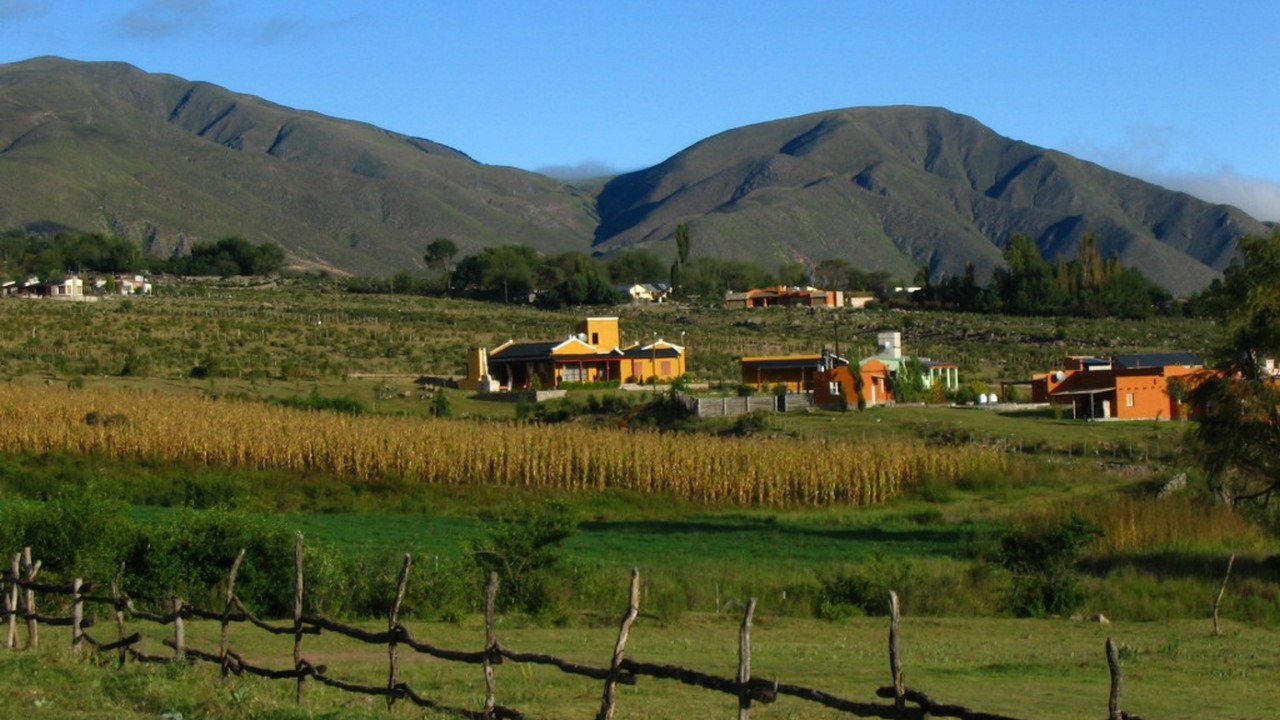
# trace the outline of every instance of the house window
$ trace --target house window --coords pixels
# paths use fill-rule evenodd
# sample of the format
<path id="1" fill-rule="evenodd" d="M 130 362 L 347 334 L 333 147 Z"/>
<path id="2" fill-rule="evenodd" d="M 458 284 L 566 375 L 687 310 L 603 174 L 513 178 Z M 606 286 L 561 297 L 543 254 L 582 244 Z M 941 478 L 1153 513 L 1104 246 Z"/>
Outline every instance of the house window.
<path id="1" fill-rule="evenodd" d="M 661 373 L 661 377 L 670 377 L 672 373 L 671 362 L 665 360 L 660 363 Z"/>
<path id="2" fill-rule="evenodd" d="M 1130 408 L 1134 407 L 1134 393 L 1126 393 L 1125 400 L 1126 407 Z"/>
<path id="3" fill-rule="evenodd" d="M 594 332 L 591 335 L 591 345 L 599 345 L 599 334 Z"/>
<path id="4" fill-rule="evenodd" d="M 583 382 L 584 378 L 583 367 L 576 365 L 566 365 L 561 368 L 560 376 L 561 382 Z"/>

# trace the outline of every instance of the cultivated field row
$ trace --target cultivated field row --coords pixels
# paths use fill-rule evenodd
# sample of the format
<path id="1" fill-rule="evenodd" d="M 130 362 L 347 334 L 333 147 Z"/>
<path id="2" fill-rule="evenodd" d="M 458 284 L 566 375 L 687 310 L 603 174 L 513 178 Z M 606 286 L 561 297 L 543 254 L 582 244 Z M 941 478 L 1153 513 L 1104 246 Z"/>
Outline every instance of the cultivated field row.
<path id="1" fill-rule="evenodd" d="M 613 489 L 673 495 L 697 502 L 773 506 L 852 506 L 879 503 L 899 495 L 923 477 L 952 480 L 972 472 L 1004 469 L 1005 458 L 997 448 L 977 446 L 927 446 L 921 441 L 876 439 L 865 443 L 785 438 L 729 438 L 520 423 L 362 416 L 291 409 L 258 402 L 167 395 L 140 391 L 0 385 L 0 453 L 76 452 L 117 459 L 148 458 L 259 469 L 320 472 L 363 482 L 392 477 L 438 485 L 496 484 L 572 491 Z"/>

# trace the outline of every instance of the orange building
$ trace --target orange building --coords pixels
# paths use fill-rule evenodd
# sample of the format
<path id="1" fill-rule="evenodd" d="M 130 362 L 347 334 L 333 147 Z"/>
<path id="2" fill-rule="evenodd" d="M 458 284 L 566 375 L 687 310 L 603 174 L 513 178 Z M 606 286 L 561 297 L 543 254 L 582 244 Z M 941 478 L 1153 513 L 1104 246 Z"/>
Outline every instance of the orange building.
<path id="1" fill-rule="evenodd" d="M 741 362 L 742 383 L 756 389 L 785 387 L 789 392 L 812 392 L 814 405 L 825 408 L 859 405 L 859 392 L 865 405 L 879 405 L 893 402 L 894 398 L 891 388 L 891 370 L 883 361 L 873 357 L 861 362 L 858 367 L 861 383 L 860 387 L 849 361 L 829 353 L 815 353 L 784 356 L 743 357 Z"/>
<path id="2" fill-rule="evenodd" d="M 1188 411 L 1169 394 L 1169 381 L 1180 377 L 1192 382 L 1204 370 L 1201 360 L 1193 353 L 1143 353 L 1118 355 L 1108 359 L 1075 356 L 1066 358 L 1062 369 L 1033 376 L 1032 385 L 1033 401 L 1072 406 L 1073 417 L 1092 419 L 1172 419 L 1185 417 Z"/>
<path id="3" fill-rule="evenodd" d="M 731 309 L 750 308 L 760 308 L 778 306 L 830 307 L 841 307 L 844 302 L 843 291 L 835 290 L 825 290 L 809 287 L 791 287 L 779 285 L 771 287 L 758 288 L 742 292 L 731 292 L 726 295 L 724 306 Z"/>
<path id="4" fill-rule="evenodd" d="M 509 340 L 491 351 L 473 350 L 474 357 L 469 360 L 466 387 L 481 385 L 483 376 L 489 376 L 500 389 L 555 388 L 565 382 L 645 382 L 653 379 L 664 381 L 679 377 L 687 372 L 684 347 L 657 338 L 648 343 L 636 343 L 620 348 L 621 334 L 617 317 L 585 318 L 575 333 L 562 340 L 519 343 Z"/>
<path id="5" fill-rule="evenodd" d="M 862 361 L 858 368 L 859 378 L 855 378 L 853 369 L 847 362 L 841 361 L 816 377 L 813 388 L 815 405 L 826 408 L 882 405 L 895 402 L 891 384 L 891 373 L 889 367 L 879 359 L 873 357 Z"/>

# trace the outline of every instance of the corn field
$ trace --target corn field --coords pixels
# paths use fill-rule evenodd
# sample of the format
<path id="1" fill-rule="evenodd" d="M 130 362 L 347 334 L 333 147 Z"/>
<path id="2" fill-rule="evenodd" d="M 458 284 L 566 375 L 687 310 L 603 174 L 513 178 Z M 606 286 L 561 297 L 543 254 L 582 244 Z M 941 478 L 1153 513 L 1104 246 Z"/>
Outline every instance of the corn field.
<path id="1" fill-rule="evenodd" d="M 854 506 L 883 502 L 900 494 L 926 475 L 948 481 L 975 470 L 1004 467 L 1000 451 L 984 447 L 928 447 L 917 441 L 836 442 L 815 440 L 732 438 L 502 422 L 351 415 L 292 409 L 256 402 L 126 390 L 37 387 L 9 384 L 0 387 L 0 453 L 74 452 L 116 459 L 154 459 L 246 468 L 328 473 L 357 483 L 392 476 L 434 485 L 494 484 L 570 491 L 615 489 L 675 495 L 699 503 L 765 506 Z"/>

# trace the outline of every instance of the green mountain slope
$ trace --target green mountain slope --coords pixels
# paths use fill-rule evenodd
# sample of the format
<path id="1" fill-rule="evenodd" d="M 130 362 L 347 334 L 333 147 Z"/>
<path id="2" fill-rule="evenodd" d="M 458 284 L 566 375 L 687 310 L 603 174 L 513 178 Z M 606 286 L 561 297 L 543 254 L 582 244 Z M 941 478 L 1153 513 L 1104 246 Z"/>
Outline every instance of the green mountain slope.
<path id="1" fill-rule="evenodd" d="M 485 246 L 518 242 L 548 253 L 588 249 L 604 255 L 636 246 L 672 257 L 675 226 L 690 224 L 694 254 L 776 263 L 844 258 L 864 270 L 882 269 L 906 279 L 926 265 L 935 279 L 961 273 L 969 262 L 984 276 L 1001 263 L 1001 248 L 1015 232 L 1035 237 L 1047 258 L 1074 257 L 1082 234 L 1095 233 L 1105 254 L 1114 254 L 1179 294 L 1200 289 L 1228 265 L 1238 236 L 1270 230 L 1234 207 L 1209 204 L 1056 152 L 1002 137 L 970 118 L 939 109 L 910 107 L 864 108 L 824 112 L 733 129 L 704 140 L 651 168 L 576 187 L 523 170 L 479 164 L 453 148 L 358 123 L 295 110 L 205 83 L 143 72 L 128 65 L 40 58 L 0 67 L 0 226 L 90 231 L 130 238 L 158 255 L 230 235 L 281 244 L 295 266 L 376 275 L 423 268 L 422 252 L 433 237 L 450 236 L 465 255 Z"/>
<path id="2" fill-rule="evenodd" d="M 1176 292 L 1191 292 L 1204 286 L 1229 263 L 1235 239 L 1243 233 L 1267 232 L 1267 227 L 1235 208 L 1209 204 L 1059 153 L 1002 137 L 968 117 L 933 108 L 888 107 L 825 112 L 739 128 L 702 141 L 657 166 L 614 178 L 597 197 L 601 221 L 596 236 L 596 251 L 608 253 L 624 247 L 648 247 L 667 253 L 677 224 L 689 223 L 696 253 L 779 262 L 844 258 L 865 269 L 883 269 L 907 278 L 926 265 L 934 278 L 960 274 L 971 261 L 982 276 L 1001 264 L 1001 249 L 1014 232 L 1035 237 L 1047 259 L 1075 256 L 1081 235 L 1094 232 L 1105 255 L 1116 255 Z"/>
<path id="3" fill-rule="evenodd" d="M 434 237 L 450 236 L 464 254 L 495 243 L 522 243 L 547 251 L 588 248 L 595 223 L 592 198 L 547 177 L 515 169 L 483 165 L 450 148 L 363 124 L 285 108 L 260 99 L 166 75 L 151 75 L 125 64 L 72 62 L 51 57 L 0 66 L 0 176 L 6 190 L 0 198 L 0 227 L 60 227 L 115 234 L 139 241 L 152 252 L 166 253 L 197 240 L 214 240 L 231 234 L 282 245 L 298 265 L 377 275 L 422 266 L 423 247 Z"/>

